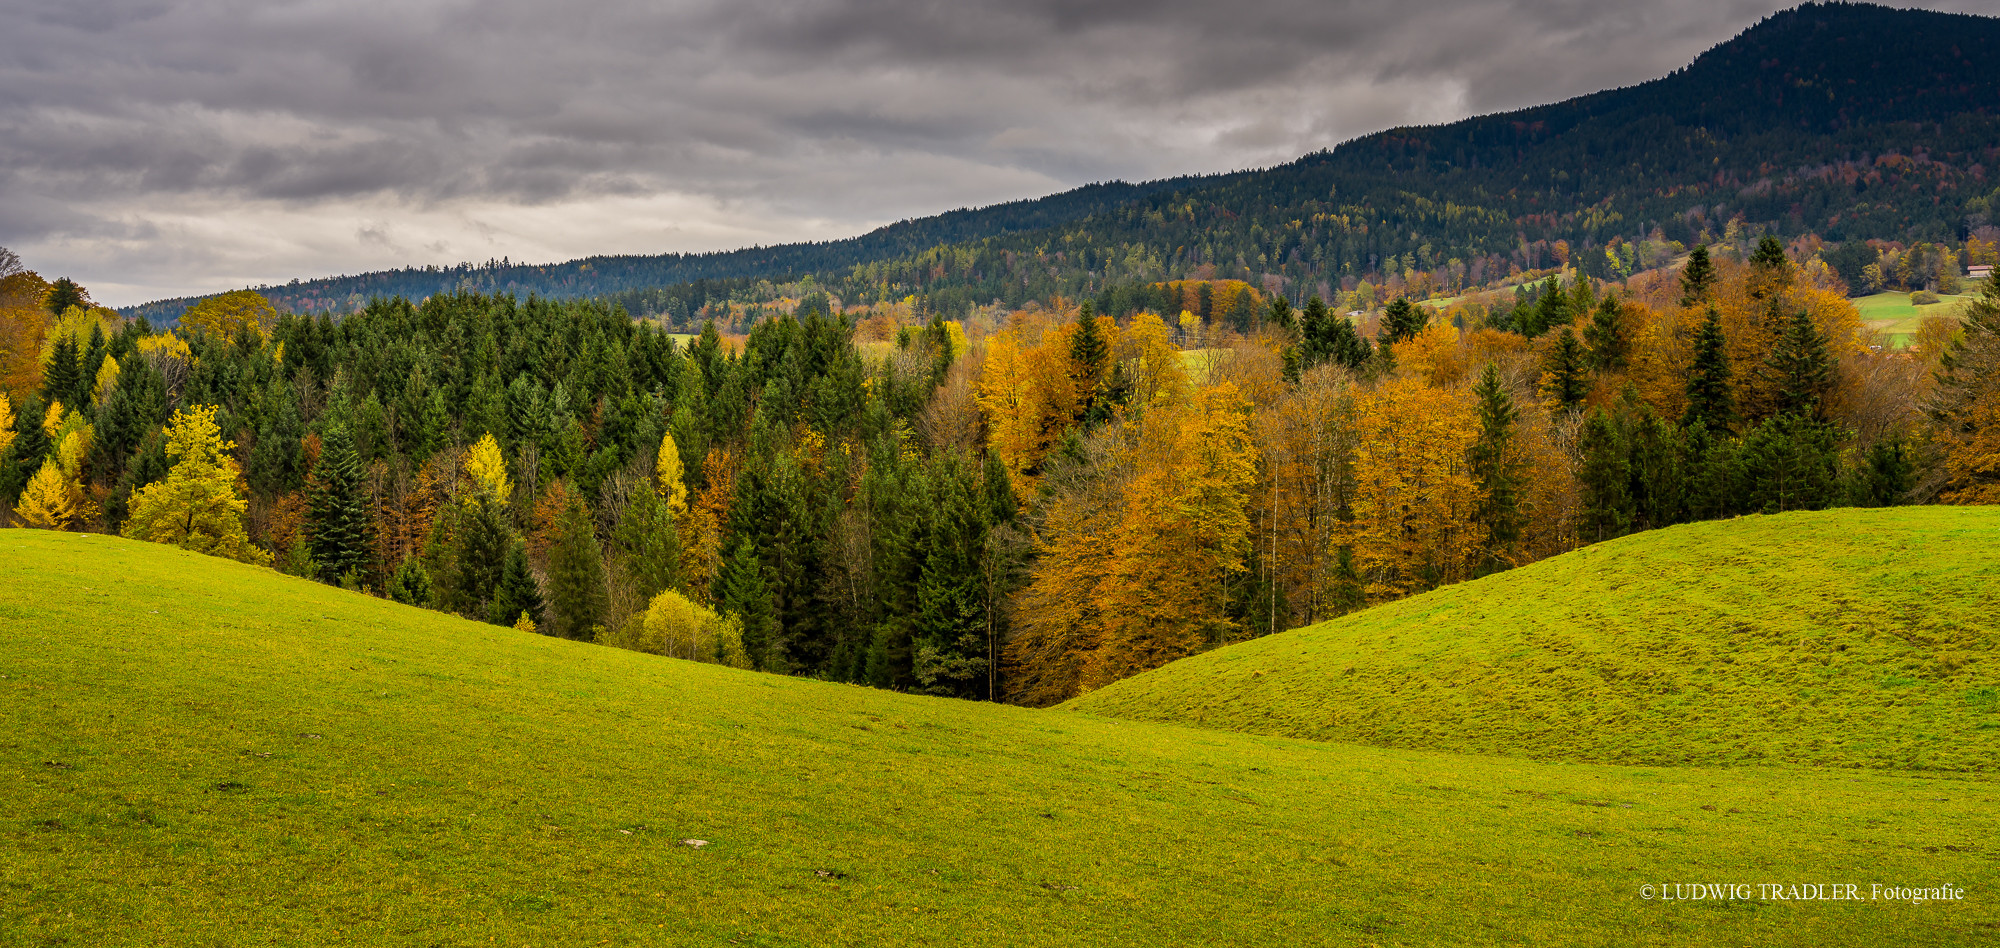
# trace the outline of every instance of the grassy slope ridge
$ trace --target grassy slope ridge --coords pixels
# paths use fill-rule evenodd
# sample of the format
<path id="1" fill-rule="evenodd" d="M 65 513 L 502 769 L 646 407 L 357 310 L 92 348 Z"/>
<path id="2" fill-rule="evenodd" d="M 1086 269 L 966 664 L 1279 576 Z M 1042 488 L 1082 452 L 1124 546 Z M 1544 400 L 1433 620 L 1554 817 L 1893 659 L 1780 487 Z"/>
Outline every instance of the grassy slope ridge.
<path id="1" fill-rule="evenodd" d="M 2000 933 L 1999 788 L 1989 775 L 1582 766 L 1343 746 L 914 697 L 695 665 L 473 624 L 158 546 L 109 538 L 3 530 L 0 534 L 0 945 L 597 945 L 1275 945 L 1279 944 L 1978 945 Z M 1966 902 L 1660 903 L 1638 899 L 1646 881 L 1817 881 L 1964 886 Z"/>
<path id="2" fill-rule="evenodd" d="M 2000 508 L 1902 508 L 1804 513 L 1697 524 L 1644 533 L 1338 619 L 1195 656 L 1078 698 L 1065 707 L 1103 715 L 1335 741 L 1568 760 L 1657 764 L 1777 761 L 1848 766 L 1990 770 L 2000 765 Z"/>

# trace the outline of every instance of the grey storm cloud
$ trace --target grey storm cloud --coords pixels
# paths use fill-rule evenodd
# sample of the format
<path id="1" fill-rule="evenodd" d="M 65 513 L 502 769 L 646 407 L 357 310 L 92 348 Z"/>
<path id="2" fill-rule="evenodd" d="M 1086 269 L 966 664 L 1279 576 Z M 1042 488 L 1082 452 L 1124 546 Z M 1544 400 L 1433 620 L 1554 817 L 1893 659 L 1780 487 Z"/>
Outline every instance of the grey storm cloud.
<path id="1" fill-rule="evenodd" d="M 0 240 L 44 271 L 70 273 L 118 301 L 407 263 L 697 249 L 851 234 L 896 218 L 1035 195 L 1110 177 L 1134 179 L 1271 164 L 1378 129 L 1533 104 L 1664 75 L 1779 6 L 1770 0 L 1613 3 L 1555 0 L 1365 3 L 1354 0 L 1017 0 L 947 3 L 930 0 L 543 0 L 0 0 Z"/>

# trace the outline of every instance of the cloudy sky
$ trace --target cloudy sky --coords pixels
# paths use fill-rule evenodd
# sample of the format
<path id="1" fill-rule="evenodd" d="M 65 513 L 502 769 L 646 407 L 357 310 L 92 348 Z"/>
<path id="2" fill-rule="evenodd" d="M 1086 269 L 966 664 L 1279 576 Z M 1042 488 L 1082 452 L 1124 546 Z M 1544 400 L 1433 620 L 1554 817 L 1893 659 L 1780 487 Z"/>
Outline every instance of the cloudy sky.
<path id="1" fill-rule="evenodd" d="M 1044 194 L 1095 180 L 1148 178 L 1273 164 L 1378 129 L 1540 103 L 1663 75 L 1783 5 L 1772 0 L 1408 0 L 564 0 L 0 0 L 0 240 L 46 276 L 70 275 L 112 304 L 395 266 L 497 258 L 541 262 L 594 254 L 701 250 L 852 235 L 896 219 Z M 1932 7 L 1993 14 L 2000 0 L 1959 0 Z"/>

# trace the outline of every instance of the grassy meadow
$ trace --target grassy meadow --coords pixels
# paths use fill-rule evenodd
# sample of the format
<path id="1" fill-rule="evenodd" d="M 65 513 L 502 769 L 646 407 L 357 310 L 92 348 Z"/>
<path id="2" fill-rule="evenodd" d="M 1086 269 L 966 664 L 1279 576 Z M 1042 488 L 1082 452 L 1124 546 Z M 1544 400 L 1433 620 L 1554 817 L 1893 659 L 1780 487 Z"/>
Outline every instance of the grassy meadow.
<path id="1" fill-rule="evenodd" d="M 1347 745 L 911 696 L 687 663 L 476 624 L 161 546 L 98 536 L 0 530 L 0 835 L 0 946 L 91 945 L 1881 945 L 1983 945 L 2000 938 L 2000 790 L 1986 774 L 1834 768 L 1614 766 Z M 1641 899 L 1641 885 L 1690 882 L 1960 885 L 1965 901 L 1659 902 Z M 1901 575 L 1913 601 L 1960 596 L 1971 574 Z M 1932 524 L 1949 544 L 1988 544 L 1999 520 Z M 1912 535 L 1839 556 L 1882 560 Z M 1614 545 L 1584 561 L 1583 581 L 1612 567 Z M 1944 544 L 1924 551 L 1950 560 L 1964 551 Z M 1324 629 L 1266 641 L 1305 643 Z"/>
<path id="2" fill-rule="evenodd" d="M 2000 761 L 2000 508 L 1908 507 L 1799 513 L 1676 526 L 1610 541 L 1524 567 L 1183 660 L 1077 698 L 1072 708 L 1107 715 L 1325 740 L 1562 760 L 1654 765 L 1767 763 L 1991 772 Z"/>
<path id="3" fill-rule="evenodd" d="M 1940 295 L 1938 303 L 1919 306 L 1911 303 L 1909 292 L 1883 292 L 1853 299 L 1864 325 L 1882 334 L 1887 340 L 1887 344 L 1896 348 L 1905 348 L 1913 343 L 1924 319 L 1934 316 L 1955 317 L 1959 308 L 1977 298 L 1977 288 L 1959 295 Z"/>

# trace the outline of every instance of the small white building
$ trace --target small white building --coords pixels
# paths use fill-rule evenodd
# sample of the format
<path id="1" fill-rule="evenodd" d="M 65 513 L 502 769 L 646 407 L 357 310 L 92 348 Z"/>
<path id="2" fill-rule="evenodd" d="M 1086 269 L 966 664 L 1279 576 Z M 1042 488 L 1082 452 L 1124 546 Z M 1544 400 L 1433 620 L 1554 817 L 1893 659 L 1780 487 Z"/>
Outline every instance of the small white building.
<path id="1" fill-rule="evenodd" d="M 1990 278 L 1993 269 L 1993 265 L 1983 264 L 1973 265 L 1968 267 L 1968 277 L 1972 280 L 1984 280 Z"/>

